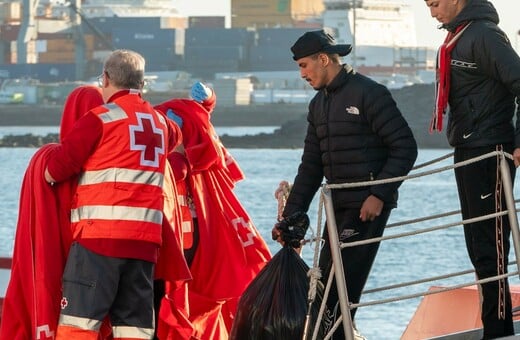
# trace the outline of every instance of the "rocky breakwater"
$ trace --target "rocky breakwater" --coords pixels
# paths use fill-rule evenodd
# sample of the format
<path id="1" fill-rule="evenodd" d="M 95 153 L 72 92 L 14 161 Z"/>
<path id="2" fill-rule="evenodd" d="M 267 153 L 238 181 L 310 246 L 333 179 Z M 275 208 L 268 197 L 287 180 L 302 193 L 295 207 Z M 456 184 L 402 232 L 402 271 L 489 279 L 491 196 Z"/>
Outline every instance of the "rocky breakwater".
<path id="1" fill-rule="evenodd" d="M 212 116 L 212 121 L 215 126 L 280 126 L 272 133 L 263 133 L 254 135 L 238 136 L 221 135 L 222 142 L 229 148 L 302 148 L 307 124 L 306 120 L 307 104 L 272 104 L 225 107 L 219 106 L 217 101 L 217 106 Z M 431 134 L 428 131 L 429 123 L 433 106 L 433 99 L 434 89 L 433 85 L 416 85 L 392 91 L 394 98 L 413 131 L 420 148 L 449 148 L 444 132 Z M 61 119 L 61 106 L 53 105 L 44 106 L 36 105 L 2 105 L 0 109 L 0 126 L 58 126 Z M 58 141 L 58 135 L 34 136 L 29 134 L 21 136 L 6 136 L 0 140 L 0 147 L 10 147 L 29 146 L 38 147 L 46 143 Z M 147 94 L 147 99 L 153 103 L 157 103 L 167 99 L 164 95 L 155 94 Z"/>
<path id="2" fill-rule="evenodd" d="M 434 85 L 415 85 L 391 91 L 396 102 L 403 115 L 408 122 L 412 130 L 420 148 L 449 148 L 444 131 L 440 133 L 435 132 L 430 134 L 429 127 L 432 111 L 434 104 Z M 223 135 L 221 138 L 224 144 L 229 147 L 252 148 L 302 148 L 304 143 L 304 139 L 307 126 L 306 115 L 307 109 L 307 105 L 301 105 L 300 111 L 304 113 L 297 119 L 289 121 L 283 122 L 280 127 L 270 134 L 262 133 L 262 134 L 247 136 L 231 136 Z"/>

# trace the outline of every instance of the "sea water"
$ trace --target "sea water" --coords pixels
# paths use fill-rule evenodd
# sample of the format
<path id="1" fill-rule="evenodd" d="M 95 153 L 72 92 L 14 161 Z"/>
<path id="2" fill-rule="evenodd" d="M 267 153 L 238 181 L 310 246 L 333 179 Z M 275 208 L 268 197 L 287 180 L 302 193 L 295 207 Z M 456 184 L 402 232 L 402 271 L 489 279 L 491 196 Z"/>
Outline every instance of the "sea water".
<path id="1" fill-rule="evenodd" d="M 465 249 L 462 229 L 459 225 L 445 229 L 414 235 L 406 238 L 390 239 L 382 242 L 368 281 L 366 290 L 464 270 L 471 268 Z M 281 247 L 271 239 L 271 229 L 276 221 L 277 205 L 274 193 L 281 180 L 293 181 L 301 157 L 302 149 L 229 149 L 247 176 L 245 180 L 237 184 L 235 191 L 274 255 Z M 396 223 L 430 215 L 459 210 L 459 205 L 452 169 L 405 181 L 400 188 L 398 208 L 393 210 L 389 223 Z M 36 148 L 0 148 L 0 256 L 11 256 L 18 212 L 19 193 L 24 172 Z M 356 317 L 357 326 L 365 336 L 372 340 L 387 339 L 392 340 L 400 338 L 419 303 L 421 298 L 412 298 L 397 302 L 391 302 L 360 307 Z M 474 280 L 471 274 L 466 276 L 388 291 L 367 294 L 362 297 L 362 303 L 382 299 L 392 299 L 396 297 L 426 291 L 429 286 L 465 283 Z M 389 228 L 385 232 L 385 236 L 403 232 L 411 233 L 436 225 L 459 221 L 461 217 L 456 214 L 439 221 L 428 221 Z M 418 164 L 446 155 L 452 151 L 424 149 L 419 151 Z M 317 194 L 309 211 L 312 227 L 308 234 L 317 229 L 319 200 Z M 302 256 L 309 265 L 313 266 L 314 244 L 304 246 Z M 413 171 L 415 173 L 449 165 L 453 160 L 449 158 L 433 166 Z M 511 278 L 511 284 L 518 284 L 518 278 Z M 520 196 L 515 189 L 515 198 Z"/>

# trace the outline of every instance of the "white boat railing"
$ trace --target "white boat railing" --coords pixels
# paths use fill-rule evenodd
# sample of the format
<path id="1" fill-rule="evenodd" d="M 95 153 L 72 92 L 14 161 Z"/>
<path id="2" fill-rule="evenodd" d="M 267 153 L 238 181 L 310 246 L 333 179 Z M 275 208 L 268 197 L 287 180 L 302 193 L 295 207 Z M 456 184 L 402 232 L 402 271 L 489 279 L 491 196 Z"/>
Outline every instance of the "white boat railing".
<path id="1" fill-rule="evenodd" d="M 325 286 L 324 294 L 319 313 L 312 332 L 312 340 L 317 339 L 319 327 L 325 308 L 325 304 L 335 275 L 341 315 L 326 335 L 324 340 L 330 339 L 334 331 L 342 324 L 346 340 L 354 340 L 354 328 L 350 311 L 356 308 L 404 300 L 438 293 L 493 281 L 520 274 L 520 233 L 516 211 L 512 182 L 506 158 L 512 159 L 511 155 L 504 152 L 494 151 L 466 161 L 426 171 L 419 172 L 415 171 L 426 166 L 434 164 L 452 156 L 452 154 L 447 155 L 416 166 L 409 175 L 395 178 L 365 182 L 334 184 L 324 184 L 321 189 L 316 236 L 311 240 L 315 241 L 313 264 L 310 274 L 309 304 L 313 303 L 316 293 L 316 283 L 320 278 L 320 271 L 318 267 L 318 260 L 321 243 L 322 209 L 325 208 L 326 224 L 329 237 L 332 259 L 332 269 Z M 343 248 L 363 245 L 435 231 L 493 218 L 508 215 L 511 229 L 512 241 L 516 261 L 511 264 L 516 264 L 516 271 L 483 279 L 412 294 L 408 294 L 360 303 L 351 303 L 348 298 L 346 283 L 341 254 Z M 410 232 L 406 232 L 359 241 L 343 243 L 339 240 L 332 200 L 332 190 L 376 185 L 385 183 L 405 181 L 413 178 L 422 177 L 474 163 L 484 159 L 500 156 L 500 171 L 502 178 L 507 210 L 460 221 L 438 225 Z M 369 293 L 378 292 L 473 273 L 473 269 L 424 278 L 418 280 L 396 284 L 364 291 L 363 296 Z M 446 213 L 428 216 L 386 225 L 386 229 L 422 222 L 459 214 L 461 211 L 451 211 Z M 311 333 L 310 316 L 309 314 L 304 329 L 303 340 L 307 340 Z"/>

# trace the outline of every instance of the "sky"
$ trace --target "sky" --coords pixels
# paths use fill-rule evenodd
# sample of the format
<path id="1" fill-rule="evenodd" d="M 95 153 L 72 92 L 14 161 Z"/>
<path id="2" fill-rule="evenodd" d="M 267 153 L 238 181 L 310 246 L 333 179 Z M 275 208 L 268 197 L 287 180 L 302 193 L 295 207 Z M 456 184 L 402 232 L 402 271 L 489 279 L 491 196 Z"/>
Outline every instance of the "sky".
<path id="1" fill-rule="evenodd" d="M 419 46 L 436 47 L 443 41 L 446 31 L 437 29 L 438 22 L 430 16 L 429 11 L 423 0 L 404 0 L 410 4 L 415 16 L 415 21 L 417 33 L 417 42 Z M 500 26 L 508 36 L 516 50 L 520 52 L 520 36 L 517 34 L 520 29 L 520 23 L 518 19 L 518 13 L 520 13 L 520 0 L 491 0 L 498 12 L 500 19 Z M 229 23 L 230 9 L 230 0 L 172 0 L 181 14 L 186 16 L 203 15 L 227 16 Z"/>

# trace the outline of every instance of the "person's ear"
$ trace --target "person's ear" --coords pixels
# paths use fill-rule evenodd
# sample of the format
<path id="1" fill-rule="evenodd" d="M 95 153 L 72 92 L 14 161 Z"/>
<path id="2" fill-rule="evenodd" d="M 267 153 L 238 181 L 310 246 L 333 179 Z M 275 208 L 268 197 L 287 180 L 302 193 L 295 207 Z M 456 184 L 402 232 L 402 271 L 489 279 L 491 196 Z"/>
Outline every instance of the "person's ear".
<path id="1" fill-rule="evenodd" d="M 327 65 L 329 62 L 329 58 L 327 54 L 323 53 L 322 53 L 319 55 L 320 61 L 321 62 L 323 66 L 327 66 Z"/>

